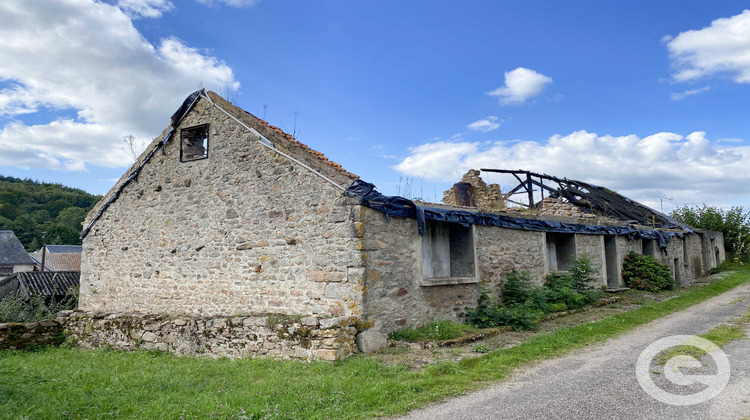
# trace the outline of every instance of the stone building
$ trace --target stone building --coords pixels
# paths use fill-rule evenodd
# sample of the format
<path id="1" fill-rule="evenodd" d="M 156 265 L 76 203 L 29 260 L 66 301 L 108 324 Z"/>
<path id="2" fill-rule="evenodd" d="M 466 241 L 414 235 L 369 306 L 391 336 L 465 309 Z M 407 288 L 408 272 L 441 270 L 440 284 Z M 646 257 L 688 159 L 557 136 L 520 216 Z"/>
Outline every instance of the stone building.
<path id="1" fill-rule="evenodd" d="M 679 284 L 686 284 L 724 259 L 722 236 L 714 232 L 691 234 L 678 230 L 656 234 L 653 225 L 640 228 L 624 221 L 515 213 L 501 210 L 499 191 L 485 194 L 494 209 L 417 204 L 400 197 L 383 197 L 353 174 L 278 129 L 225 101 L 213 92 L 198 91 L 186 99 L 165 130 L 89 214 L 84 224 L 79 320 L 89 318 L 92 328 L 82 326 L 75 331 L 82 345 L 110 344 L 120 348 L 145 347 L 185 353 L 239 356 L 260 355 L 288 358 L 331 360 L 347 356 L 357 346 L 366 352 L 384 346 L 386 334 L 403 327 L 415 327 L 435 319 L 457 319 L 466 306 L 475 305 L 481 284 L 491 287 L 501 284 L 512 269 L 531 271 L 541 281 L 548 272 L 564 270 L 574 255 L 588 254 L 601 274 L 600 283 L 613 288 L 622 287 L 619 271 L 627 250 L 658 255 L 674 268 Z"/>
<path id="2" fill-rule="evenodd" d="M 0 279 L 13 275 L 15 273 L 33 271 L 34 267 L 34 262 L 28 254 L 21 243 L 12 231 L 8 230 L 0 230 Z"/>

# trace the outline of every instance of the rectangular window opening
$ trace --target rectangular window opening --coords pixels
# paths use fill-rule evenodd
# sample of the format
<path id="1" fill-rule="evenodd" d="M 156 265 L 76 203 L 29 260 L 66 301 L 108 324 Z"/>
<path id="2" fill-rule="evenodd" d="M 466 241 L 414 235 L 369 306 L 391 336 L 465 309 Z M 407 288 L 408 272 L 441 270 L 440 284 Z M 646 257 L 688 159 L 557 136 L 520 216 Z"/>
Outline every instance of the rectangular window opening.
<path id="1" fill-rule="evenodd" d="M 474 240 L 472 227 L 465 227 L 455 223 L 447 223 L 431 221 L 427 221 L 425 234 L 422 238 L 423 278 L 427 279 L 436 278 L 475 278 Z"/>
<path id="2" fill-rule="evenodd" d="M 567 271 L 576 257 L 575 244 L 575 234 L 565 233 L 554 233 L 548 232 L 546 235 L 547 259 L 548 271 L 552 272 L 557 271 Z"/>
<path id="3" fill-rule="evenodd" d="M 204 159 L 208 158 L 209 126 L 209 124 L 187 128 L 181 130 L 181 138 L 180 161 L 184 162 Z"/>
<path id="4" fill-rule="evenodd" d="M 654 251 L 654 240 L 652 239 L 648 239 L 644 238 L 643 240 L 642 238 L 642 255 L 646 255 L 654 257 L 655 256 Z"/>

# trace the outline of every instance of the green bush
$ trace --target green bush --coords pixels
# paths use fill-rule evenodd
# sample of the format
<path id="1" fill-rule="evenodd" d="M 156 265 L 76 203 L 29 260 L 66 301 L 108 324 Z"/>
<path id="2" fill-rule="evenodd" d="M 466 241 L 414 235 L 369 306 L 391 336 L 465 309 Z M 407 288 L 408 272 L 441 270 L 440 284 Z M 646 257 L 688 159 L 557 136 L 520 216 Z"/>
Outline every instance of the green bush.
<path id="1" fill-rule="evenodd" d="M 656 292 L 662 290 L 668 290 L 674 288 L 674 281 L 668 266 L 660 263 L 652 256 L 638 254 L 631 251 L 625 258 L 623 262 L 623 277 L 628 287 L 640 290 Z"/>
<path id="2" fill-rule="evenodd" d="M 46 319 L 55 318 L 58 312 L 65 310 L 76 309 L 77 305 L 77 296 L 70 295 L 59 301 L 53 299 L 49 301 L 42 296 L 33 296 L 27 299 L 16 295 L 10 295 L 0 300 L 0 322 L 14 322 L 23 323 L 34 322 Z"/>
<path id="3" fill-rule="evenodd" d="M 506 282 L 502 289 L 502 300 L 505 305 L 509 306 L 511 305 L 522 304 L 531 298 L 534 288 L 532 281 L 531 274 L 528 272 L 521 272 L 514 270 L 508 274 Z"/>
<path id="4" fill-rule="evenodd" d="M 534 329 L 537 323 L 543 314 L 543 312 L 531 308 L 525 304 L 517 304 L 510 306 L 505 306 L 491 297 L 486 290 L 482 290 L 476 308 L 467 308 L 464 314 L 467 324 L 482 328 L 500 326 L 509 326 L 516 330 L 527 330 Z"/>
<path id="5" fill-rule="evenodd" d="M 468 324 L 483 327 L 506 325 L 518 330 L 533 329 L 544 314 L 561 311 L 571 308 L 578 308 L 592 303 L 602 297 L 603 292 L 591 285 L 596 279 L 597 270 L 591 267 L 590 258 L 584 255 L 575 260 L 567 274 L 563 275 L 556 274 L 548 276 L 544 286 L 533 286 L 531 274 L 514 270 L 509 273 L 507 281 L 501 290 L 502 299 L 493 299 L 488 291 L 483 289 L 480 294 L 476 308 L 466 308 L 464 315 Z"/>

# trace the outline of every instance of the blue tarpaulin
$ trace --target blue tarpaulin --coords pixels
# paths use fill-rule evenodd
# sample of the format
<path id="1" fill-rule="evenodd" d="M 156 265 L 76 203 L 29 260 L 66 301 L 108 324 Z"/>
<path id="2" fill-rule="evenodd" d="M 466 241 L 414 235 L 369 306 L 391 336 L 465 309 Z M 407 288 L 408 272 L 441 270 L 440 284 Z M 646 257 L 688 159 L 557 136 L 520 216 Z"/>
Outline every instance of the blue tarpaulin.
<path id="1" fill-rule="evenodd" d="M 683 238 L 686 233 L 694 233 L 690 229 L 680 232 L 667 232 L 655 229 L 650 230 L 635 227 L 631 225 L 619 226 L 612 226 L 590 225 L 521 218 L 498 214 L 430 207 L 423 207 L 406 198 L 397 196 L 386 196 L 377 191 L 374 185 L 361 180 L 354 180 L 346 190 L 345 195 L 358 199 L 361 204 L 382 212 L 388 220 L 390 216 L 416 219 L 420 236 L 425 235 L 425 220 L 457 223 L 467 227 L 471 225 L 493 226 L 512 229 L 532 231 L 600 235 L 626 235 L 637 238 L 657 239 L 660 248 L 666 248 L 671 238 L 675 236 Z"/>

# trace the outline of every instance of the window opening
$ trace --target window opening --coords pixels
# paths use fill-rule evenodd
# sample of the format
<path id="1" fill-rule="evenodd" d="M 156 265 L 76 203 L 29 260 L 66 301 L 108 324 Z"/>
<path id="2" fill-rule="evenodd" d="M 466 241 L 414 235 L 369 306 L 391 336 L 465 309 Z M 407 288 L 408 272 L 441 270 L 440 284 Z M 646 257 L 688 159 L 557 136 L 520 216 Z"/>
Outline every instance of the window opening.
<path id="1" fill-rule="evenodd" d="M 190 161 L 204 159 L 208 157 L 209 124 L 187 128 L 181 130 L 181 141 L 180 158 L 181 162 L 185 162 Z"/>
<path id="2" fill-rule="evenodd" d="M 575 248 L 575 234 L 565 233 L 554 233 L 546 232 L 547 261 L 548 271 L 567 271 L 576 257 Z"/>
<path id="3" fill-rule="evenodd" d="M 473 227 L 465 227 L 455 223 L 450 223 L 427 221 L 426 228 L 426 233 L 422 238 L 423 278 L 475 277 L 474 246 Z"/>

